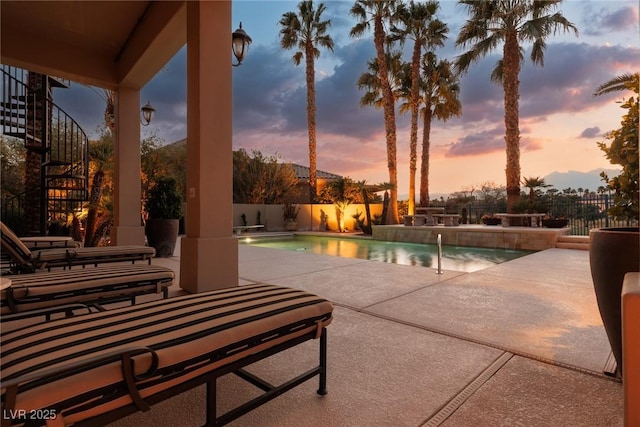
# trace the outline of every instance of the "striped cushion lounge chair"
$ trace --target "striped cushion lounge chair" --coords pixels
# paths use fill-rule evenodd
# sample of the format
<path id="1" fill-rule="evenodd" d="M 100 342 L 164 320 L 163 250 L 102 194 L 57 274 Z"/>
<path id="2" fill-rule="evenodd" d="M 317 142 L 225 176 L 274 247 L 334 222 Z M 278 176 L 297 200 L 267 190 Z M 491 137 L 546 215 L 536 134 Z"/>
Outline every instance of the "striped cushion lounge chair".
<path id="1" fill-rule="evenodd" d="M 48 249 L 59 248 L 76 248 L 82 246 L 82 242 L 76 241 L 70 237 L 60 236 L 37 236 L 33 237 L 19 237 L 20 241 L 30 250 Z"/>
<path id="2" fill-rule="evenodd" d="M 166 299 L 143 304 L 56 320 L 2 332 L 1 385 L 3 410 L 2 427 L 40 417 L 34 424 L 88 426 L 104 425 L 202 384 L 206 384 L 207 425 L 223 425 L 315 376 L 319 376 L 319 394 L 326 394 L 326 327 L 331 323 L 333 307 L 330 302 L 315 295 L 294 289 L 270 285 L 256 284 Z M 319 365 L 278 386 L 272 385 L 243 369 L 250 364 L 314 338 L 320 338 Z M 216 379 L 232 372 L 265 392 L 221 416 L 216 413 L 216 394 L 225 390 L 217 390 Z"/>
<path id="3" fill-rule="evenodd" d="M 11 275 L 2 277 L 10 280 L 10 285 L 0 291 L 0 314 L 4 315 L 75 303 L 100 304 L 124 300 L 135 302 L 135 297 L 143 294 L 160 293 L 166 298 L 168 293 L 168 287 L 173 284 L 175 273 L 169 268 L 152 265 L 120 265 L 113 264 L 81 269 L 44 271 L 28 274 Z"/>
<path id="4" fill-rule="evenodd" d="M 9 255 L 12 263 L 10 269 L 13 273 L 32 272 L 41 269 L 50 269 L 54 267 L 69 267 L 79 265 L 96 265 L 101 263 L 146 260 L 150 263 L 155 254 L 155 249 L 151 247 L 130 245 L 124 246 L 61 248 L 37 250 L 32 251 L 4 224 L 0 222 L 1 236 L 1 245 L 3 253 Z"/>

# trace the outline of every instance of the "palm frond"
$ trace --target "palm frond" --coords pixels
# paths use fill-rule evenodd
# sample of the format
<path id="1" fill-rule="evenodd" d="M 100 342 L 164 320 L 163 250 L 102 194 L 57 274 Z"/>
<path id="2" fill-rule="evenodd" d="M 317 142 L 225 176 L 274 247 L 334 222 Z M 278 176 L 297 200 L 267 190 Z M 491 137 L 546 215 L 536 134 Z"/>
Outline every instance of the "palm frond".
<path id="1" fill-rule="evenodd" d="M 598 96 L 610 93 L 615 92 L 626 90 L 638 90 L 638 86 L 640 82 L 640 73 L 631 74 L 629 73 L 625 73 L 610 80 L 600 85 L 596 90 L 592 96 Z"/>

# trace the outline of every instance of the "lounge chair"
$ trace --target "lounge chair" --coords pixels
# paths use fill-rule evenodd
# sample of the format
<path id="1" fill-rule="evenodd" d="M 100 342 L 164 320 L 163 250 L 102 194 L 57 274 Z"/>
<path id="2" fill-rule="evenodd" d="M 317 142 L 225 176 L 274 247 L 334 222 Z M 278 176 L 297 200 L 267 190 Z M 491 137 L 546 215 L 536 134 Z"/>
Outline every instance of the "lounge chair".
<path id="1" fill-rule="evenodd" d="M 30 251 L 26 246 L 4 223 L 0 223 L 1 245 L 3 252 L 11 257 L 10 271 L 14 273 L 31 273 L 41 269 L 50 269 L 56 267 L 69 267 L 83 265 L 96 265 L 103 263 L 131 261 L 131 262 L 147 260 L 150 265 L 156 249 L 146 246 L 136 246 L 132 245 L 122 246 L 59 248 Z"/>
<path id="2" fill-rule="evenodd" d="M 34 237 L 19 237 L 20 241 L 30 250 L 50 249 L 59 248 L 76 248 L 82 246 L 82 242 L 76 241 L 70 237 L 60 236 L 38 236 Z"/>
<path id="3" fill-rule="evenodd" d="M 326 394 L 326 327 L 331 323 L 333 307 L 329 302 L 315 295 L 294 289 L 262 284 L 234 287 L 212 292 L 188 295 L 101 312 L 54 320 L 1 333 L 2 351 L 0 361 L 3 410 L 2 426 L 38 417 L 41 425 L 48 419 L 52 425 L 96 426 L 106 424 L 202 384 L 206 384 L 207 425 L 223 425 L 317 375 L 319 379 L 318 394 Z M 304 342 L 320 337 L 319 362 L 317 366 L 278 386 L 274 386 L 241 368 Z M 266 392 L 219 417 L 216 412 L 216 395 L 225 391 L 216 387 L 216 379 L 232 372 Z"/>
<path id="4" fill-rule="evenodd" d="M 125 300 L 135 303 L 136 296 L 153 293 L 162 293 L 166 299 L 169 287 L 173 284 L 175 273 L 169 268 L 152 265 L 119 265 L 113 264 L 89 268 L 68 270 L 44 271 L 34 273 L 3 276 L 3 284 L 0 293 L 0 314 L 16 313 L 73 303 L 100 304 Z"/>

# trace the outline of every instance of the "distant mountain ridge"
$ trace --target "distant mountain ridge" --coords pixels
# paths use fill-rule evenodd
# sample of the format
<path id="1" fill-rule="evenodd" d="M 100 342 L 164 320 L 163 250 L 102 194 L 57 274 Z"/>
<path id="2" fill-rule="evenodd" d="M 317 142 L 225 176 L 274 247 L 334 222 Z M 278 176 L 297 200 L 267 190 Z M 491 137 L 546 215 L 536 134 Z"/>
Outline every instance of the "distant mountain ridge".
<path id="1" fill-rule="evenodd" d="M 543 177 L 546 184 L 552 185 L 556 189 L 561 191 L 566 188 L 579 189 L 577 188 L 587 189 L 591 191 L 596 191 L 601 186 L 605 184 L 600 177 L 600 173 L 603 171 L 610 176 L 617 176 L 621 170 L 618 169 L 596 169 L 586 172 L 579 171 L 557 172 L 553 172 Z"/>

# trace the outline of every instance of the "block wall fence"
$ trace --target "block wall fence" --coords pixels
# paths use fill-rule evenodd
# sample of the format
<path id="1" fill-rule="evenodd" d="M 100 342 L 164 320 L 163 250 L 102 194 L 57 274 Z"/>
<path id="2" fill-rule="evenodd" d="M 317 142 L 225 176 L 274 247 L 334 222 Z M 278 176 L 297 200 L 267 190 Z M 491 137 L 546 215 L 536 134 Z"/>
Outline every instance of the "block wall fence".
<path id="1" fill-rule="evenodd" d="M 247 225 L 256 225 L 258 220 L 258 211 L 260 214 L 260 222 L 265 226 L 262 231 L 285 231 L 285 227 L 283 215 L 283 204 L 233 204 L 233 226 L 243 226 L 242 215 L 245 214 Z M 323 211 L 327 218 L 328 230 L 338 231 L 336 210 L 336 206 L 332 204 L 298 204 L 299 210 L 297 221 L 299 231 L 321 231 L 321 218 Z M 352 216 L 358 212 L 362 213 L 361 218 L 365 219 L 365 208 L 364 204 L 352 204 L 345 209 L 344 218 L 344 222 L 345 228 L 349 231 L 355 230 L 355 221 Z M 376 215 L 381 215 L 383 206 L 382 203 L 369 205 L 372 218 Z"/>

